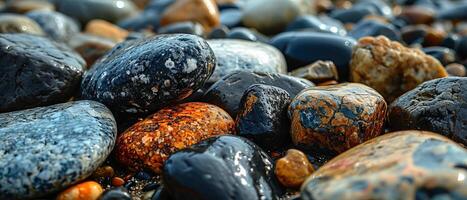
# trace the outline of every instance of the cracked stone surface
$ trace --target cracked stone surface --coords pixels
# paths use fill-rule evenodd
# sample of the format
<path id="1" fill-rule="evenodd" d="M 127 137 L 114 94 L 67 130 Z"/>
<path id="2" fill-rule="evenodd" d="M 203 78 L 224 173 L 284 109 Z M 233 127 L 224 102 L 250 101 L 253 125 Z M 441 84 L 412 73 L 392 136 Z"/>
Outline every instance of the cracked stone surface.
<path id="1" fill-rule="evenodd" d="M 326 148 L 340 153 L 377 136 L 382 133 L 382 128 L 385 118 L 387 105 L 383 97 L 374 90 L 362 84 L 354 83 L 349 83 L 330 86 L 323 86 L 313 87 L 303 91 L 296 96 L 292 101 L 289 107 L 289 116 L 292 122 L 290 134 L 291 133 L 293 144 L 312 148 L 318 146 Z"/>
<path id="2" fill-rule="evenodd" d="M 355 82 L 362 83 L 371 87 L 377 91 L 389 102 L 391 102 L 404 93 L 414 88 L 418 85 L 426 81 L 438 78 L 446 77 L 448 75 L 444 68 L 439 61 L 432 57 L 427 55 L 420 50 L 408 48 L 397 42 L 391 41 L 382 35 L 378 37 L 365 37 L 360 39 L 353 52 L 352 59 L 350 63 L 350 81 Z"/>
<path id="3" fill-rule="evenodd" d="M 391 130 L 403 130 L 412 129 L 432 131 L 442 134 L 467 146 L 467 77 L 448 77 L 425 82 L 414 89 L 404 94 L 391 104 L 388 110 L 389 114 L 388 122 Z"/>

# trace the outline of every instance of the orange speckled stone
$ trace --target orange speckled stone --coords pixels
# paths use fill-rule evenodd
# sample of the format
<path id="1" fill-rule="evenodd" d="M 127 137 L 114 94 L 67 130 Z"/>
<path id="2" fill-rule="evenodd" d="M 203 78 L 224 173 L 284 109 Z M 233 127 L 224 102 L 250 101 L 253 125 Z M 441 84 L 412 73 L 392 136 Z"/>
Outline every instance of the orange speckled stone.
<path id="1" fill-rule="evenodd" d="M 192 102 L 166 108 L 137 123 L 121 134 L 117 140 L 116 155 L 118 161 L 131 169 L 138 169 L 145 168 L 150 169 L 155 172 L 160 173 L 164 163 L 169 156 L 176 151 L 187 147 L 210 137 L 223 134 L 233 134 L 235 122 L 225 111 L 218 107 L 207 103 Z"/>
<path id="2" fill-rule="evenodd" d="M 125 30 L 111 23 L 104 20 L 102 20 L 97 19 L 91 21 L 86 25 L 85 32 L 89 34 L 98 36 L 110 39 L 117 42 L 121 42 L 127 37 L 129 33 Z"/>
<path id="3" fill-rule="evenodd" d="M 73 186 L 60 193 L 57 197 L 56 200 L 97 200 L 102 193 L 103 189 L 99 183 L 92 181 L 88 181 Z"/>
<path id="4" fill-rule="evenodd" d="M 313 173 L 314 169 L 304 153 L 298 150 L 294 149 L 289 149 L 284 157 L 277 160 L 275 167 L 275 174 L 280 183 L 285 186 L 289 188 L 299 188 L 304 181 Z"/>
<path id="5" fill-rule="evenodd" d="M 178 22 L 191 21 L 195 21 L 200 23 L 208 32 L 213 28 L 219 26 L 220 24 L 219 12 L 215 0 L 178 0 L 171 5 L 165 10 L 161 16 L 160 24 L 164 26 L 170 24 Z"/>

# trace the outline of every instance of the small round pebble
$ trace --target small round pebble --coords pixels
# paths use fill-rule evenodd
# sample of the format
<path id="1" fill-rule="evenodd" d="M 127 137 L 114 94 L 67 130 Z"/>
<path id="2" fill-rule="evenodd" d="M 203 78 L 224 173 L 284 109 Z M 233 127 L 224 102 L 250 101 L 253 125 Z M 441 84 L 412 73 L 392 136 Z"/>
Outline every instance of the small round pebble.
<path id="1" fill-rule="evenodd" d="M 101 185 L 96 182 L 92 181 L 88 181 L 73 186 L 60 193 L 57 197 L 56 200 L 97 200 L 103 192 L 103 187 L 102 189 Z"/>
<path id="2" fill-rule="evenodd" d="M 108 189 L 100 196 L 98 200 L 132 200 L 132 198 L 130 194 L 129 195 L 128 190 L 123 187 L 117 187 L 109 189 Z"/>
<path id="3" fill-rule="evenodd" d="M 456 76 L 463 77 L 467 76 L 467 74 L 465 66 L 461 64 L 455 63 L 454 63 L 447 65 L 446 68 L 447 73 L 451 76 Z"/>
<path id="4" fill-rule="evenodd" d="M 314 172 L 314 169 L 304 153 L 298 150 L 294 149 L 289 149 L 286 155 L 276 161 L 275 168 L 275 174 L 281 184 L 288 188 L 292 188 L 296 189 L 300 187 L 303 182 Z"/>
<path id="5" fill-rule="evenodd" d="M 125 183 L 125 182 L 122 178 L 118 177 L 113 177 L 111 181 L 112 186 L 119 187 L 124 185 Z"/>

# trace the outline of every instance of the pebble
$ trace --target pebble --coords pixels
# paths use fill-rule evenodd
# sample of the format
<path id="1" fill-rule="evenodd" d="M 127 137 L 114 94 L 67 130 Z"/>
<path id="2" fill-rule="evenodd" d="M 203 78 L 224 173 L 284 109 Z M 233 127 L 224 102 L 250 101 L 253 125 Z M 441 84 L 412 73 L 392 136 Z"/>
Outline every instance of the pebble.
<path id="1" fill-rule="evenodd" d="M 111 181 L 112 186 L 119 187 L 124 185 L 125 183 L 125 182 L 122 178 L 118 177 L 113 177 Z"/>
<path id="2" fill-rule="evenodd" d="M 158 33 L 161 34 L 169 34 L 180 33 L 191 34 L 201 36 L 204 34 L 204 29 L 202 25 L 200 23 L 196 22 L 176 22 L 162 27 L 158 29 Z"/>
<path id="3" fill-rule="evenodd" d="M 92 181 L 87 181 L 89 182 L 84 182 L 77 185 L 73 186 L 62 192 L 58 195 L 56 199 L 59 200 L 97 200 L 99 197 L 103 192 L 103 188 L 96 182 Z"/>
<path id="4" fill-rule="evenodd" d="M 40 35 L 40 36 L 44 35 L 44 32 L 40 26 L 33 20 L 27 17 L 21 15 L 13 14 L 0 14 L 0 33 L 23 33 L 27 34 Z"/>
<path id="5" fill-rule="evenodd" d="M 123 187 L 115 187 L 105 191 L 99 198 L 98 200 L 132 200 L 132 198 L 130 194 L 129 195 L 128 190 Z"/>
<path id="6" fill-rule="evenodd" d="M 227 33 L 226 37 L 230 39 L 236 39 L 250 41 L 256 42 L 258 40 L 256 36 L 251 30 L 246 28 L 239 27 L 233 29 Z"/>
<path id="7" fill-rule="evenodd" d="M 339 35 L 344 36 L 348 33 L 346 31 L 341 24 L 335 25 L 337 24 L 327 24 L 323 22 L 320 18 L 312 15 L 305 15 L 297 17 L 294 21 L 293 21 L 289 23 L 286 29 L 287 32 L 296 31 L 313 31 L 329 33 L 333 33 Z"/>
<path id="8" fill-rule="evenodd" d="M 214 0 L 178 0 L 169 6 L 165 10 L 161 15 L 160 22 L 161 25 L 166 25 L 171 24 L 176 22 L 193 21 L 200 23 L 208 33 L 211 29 L 220 25 L 219 12 L 216 4 Z"/>
<path id="9" fill-rule="evenodd" d="M 106 165 L 108 166 L 102 166 L 98 168 L 93 172 L 92 177 L 97 178 L 113 177 L 115 174 L 115 173 L 114 169 L 110 166 Z"/>
<path id="10" fill-rule="evenodd" d="M 317 61 L 304 67 L 299 68 L 294 70 L 288 74 L 292 76 L 306 79 L 316 84 L 319 84 L 325 82 L 335 80 L 333 81 L 337 81 L 339 77 L 338 76 L 337 68 L 333 62 L 331 61 L 323 61 L 319 60 Z"/>
<path id="11" fill-rule="evenodd" d="M 85 60 L 87 64 L 86 69 L 89 69 L 97 60 L 105 55 L 109 51 L 118 43 L 109 39 L 103 38 L 96 36 L 82 33 L 78 33 L 71 38 L 67 42 L 69 47 L 75 51 Z"/>
<path id="12" fill-rule="evenodd" d="M 289 71 L 305 66 L 319 60 L 329 60 L 336 64 L 340 78 L 344 80 L 348 77 L 349 70 L 348 68 L 350 60 L 352 56 L 352 49 L 356 43 L 354 39 L 327 33 L 305 32 L 287 32 L 278 35 L 271 39 L 270 43 L 281 51 L 284 55 L 286 59 Z"/>
<path id="13" fill-rule="evenodd" d="M 220 23 L 225 26 L 229 28 L 233 28 L 236 27 L 241 26 L 242 22 L 243 13 L 241 10 L 237 9 L 224 9 L 226 10 L 222 10 L 220 14 Z"/>
<path id="14" fill-rule="evenodd" d="M 366 36 L 376 36 L 383 35 L 387 37 L 389 39 L 395 41 L 402 41 L 400 31 L 395 28 L 392 24 L 386 24 L 379 22 L 375 20 L 361 20 L 361 21 L 354 26 L 353 25 L 352 31 L 349 32 L 349 36 L 350 36 L 358 40 L 359 39 Z"/>
<path id="15" fill-rule="evenodd" d="M 288 92 L 291 98 L 292 98 L 302 90 L 306 88 L 314 86 L 314 84 L 305 79 L 298 78 L 286 75 L 275 73 L 266 73 L 246 71 L 236 71 L 225 76 L 211 86 L 206 92 L 202 99 L 204 101 L 218 106 L 226 111 L 234 118 L 236 118 L 239 108 L 239 104 L 244 93 L 251 85 L 258 84 L 264 84 L 278 87 Z"/>
<path id="16" fill-rule="evenodd" d="M 302 186 L 301 195 L 302 200 L 320 199 L 324 200 L 343 199 L 381 199 L 385 200 L 396 199 L 467 199 L 467 185 L 464 178 L 467 159 L 467 151 L 463 148 L 444 137 L 434 133 L 419 131 L 402 131 L 383 135 L 356 147 L 338 156 L 317 170 Z"/>
<path id="17" fill-rule="evenodd" d="M 236 199 L 279 199 L 283 192 L 279 184 L 274 177 L 273 166 L 273 160 L 263 151 L 257 146 L 251 142 L 243 138 L 234 136 L 216 136 L 203 141 L 186 149 L 180 151 L 170 157 L 164 166 L 164 174 L 163 179 L 167 190 L 171 198 L 175 200 L 190 199 L 223 199 L 227 200 Z"/>
<path id="18" fill-rule="evenodd" d="M 315 171 L 313 167 L 309 161 L 304 153 L 298 150 L 294 149 L 289 149 L 286 155 L 276 161 L 275 168 L 275 174 L 277 178 L 281 184 L 288 188 L 299 188 L 306 179 Z"/>
<path id="19" fill-rule="evenodd" d="M 226 75 L 238 70 L 244 70 L 260 72 L 279 73 L 283 74 L 287 72 L 287 65 L 284 56 L 274 47 L 270 45 L 262 43 L 231 39 L 217 39 L 213 40 L 208 40 L 208 44 L 212 49 L 216 57 L 216 61 L 217 61 L 215 69 L 212 75 L 207 82 L 208 83 L 212 84 L 219 80 Z"/>
<path id="20" fill-rule="evenodd" d="M 355 82 L 362 83 L 371 87 L 380 93 L 389 103 L 393 101 L 402 94 L 414 88 L 425 81 L 437 78 L 446 77 L 447 73 L 439 61 L 417 49 L 413 49 L 405 47 L 396 41 L 391 41 L 382 35 L 377 37 L 365 37 L 360 40 L 353 53 L 350 65 L 350 81 Z"/>
<path id="21" fill-rule="evenodd" d="M 454 63 L 447 65 L 446 68 L 447 73 L 451 76 L 456 76 L 463 77 L 467 76 L 467 74 L 465 66 L 461 64 L 455 63 Z"/>
<path id="22" fill-rule="evenodd" d="M 0 97 L 0 112 L 5 112 L 55 104 L 67 101 L 74 95 L 79 86 L 84 70 L 84 60 L 78 55 L 64 45 L 56 43 L 46 38 L 27 34 L 0 34 L 0 78 L 2 82 L 0 89 L 3 93 Z"/>
<path id="23" fill-rule="evenodd" d="M 119 44 L 93 65 L 91 69 L 85 74 L 81 86 L 81 94 L 84 99 L 89 99 L 101 102 L 108 106 L 117 116 L 130 114 L 137 115 L 149 114 L 172 103 L 179 102 L 189 96 L 203 85 L 205 81 L 209 79 L 215 68 L 215 55 L 205 40 L 197 36 L 185 34 L 172 34 L 132 40 Z"/>
<path id="24" fill-rule="evenodd" d="M 117 26 L 111 23 L 104 20 L 100 20 L 99 19 L 95 20 L 92 20 L 88 22 L 85 28 L 85 33 L 98 36 L 105 38 L 110 39 L 116 42 L 120 42 L 124 41 L 127 36 L 129 35 L 128 31 Z"/>
<path id="25" fill-rule="evenodd" d="M 401 12 L 399 16 L 399 17 L 404 19 L 405 20 L 410 24 L 430 24 L 434 22 L 436 13 L 435 12 L 435 11 L 431 9 L 427 9 L 426 7 L 420 6 L 410 6 L 408 7 L 404 7 Z"/>
<path id="26" fill-rule="evenodd" d="M 450 138 L 467 146 L 467 108 L 466 110 L 467 102 L 467 77 L 448 77 L 425 82 L 414 89 L 406 93 L 393 102 L 389 108 L 389 125 L 392 130 L 404 130 L 411 129 L 431 131 L 442 134 Z"/>
<path id="27" fill-rule="evenodd" d="M 35 198 L 52 193 L 71 185 L 91 175 L 105 160 L 113 148 L 117 134 L 116 129 L 116 124 L 111 112 L 103 105 L 97 102 L 89 101 L 77 101 L 54 105 L 47 107 L 40 107 L 26 110 L 0 114 L 0 151 L 2 155 L 0 161 L 0 199 L 18 199 Z"/>
<path id="28" fill-rule="evenodd" d="M 340 153 L 366 141 L 382 134 L 382 129 L 385 119 L 387 105 L 383 97 L 374 90 L 364 85 L 356 83 L 346 83 L 337 85 L 313 87 L 302 91 L 292 101 L 289 108 L 289 116 L 291 119 L 291 127 L 290 132 L 293 144 L 311 148 L 318 146 Z"/>
<path id="29" fill-rule="evenodd" d="M 80 29 L 78 24 L 71 18 L 65 15 L 58 12 L 52 11 L 47 11 L 40 10 L 36 11 L 29 12 L 25 15 L 35 21 L 40 26 L 47 36 L 56 41 L 61 42 L 67 42 L 75 34 L 79 33 Z"/>
<path id="30" fill-rule="evenodd" d="M 159 111 L 134 125 L 121 134 L 117 140 L 117 146 L 115 152 L 117 160 L 122 164 L 132 169 L 149 169 L 154 172 L 159 174 L 164 163 L 170 155 L 177 151 L 185 148 L 209 137 L 222 134 L 232 134 L 235 132 L 234 127 L 235 122 L 226 112 L 216 106 L 204 103 L 195 102 L 191 102 L 172 107 L 168 107 Z"/>
<path id="31" fill-rule="evenodd" d="M 467 7 L 467 2 L 463 1 L 464 2 L 460 1 L 457 4 L 445 9 L 443 9 L 438 13 L 437 18 L 443 20 L 467 20 L 467 11 L 466 13 Z"/>
<path id="32" fill-rule="evenodd" d="M 11 0 L 6 4 L 5 11 L 13 13 L 23 14 L 27 13 L 31 11 L 53 11 L 55 10 L 55 6 L 51 3 L 47 1 L 29 0 Z"/>
<path id="33" fill-rule="evenodd" d="M 427 47 L 422 49 L 422 51 L 426 54 L 431 56 L 435 58 L 443 65 L 447 65 L 456 61 L 456 55 L 455 51 L 449 48 L 436 46 L 432 46 L 434 47 Z"/>
<path id="34" fill-rule="evenodd" d="M 212 30 L 207 36 L 208 39 L 224 39 L 226 38 L 229 31 L 230 31 L 228 27 L 222 25 L 213 29 Z"/>
<path id="35" fill-rule="evenodd" d="M 236 129 L 238 135 L 250 139 L 257 145 L 266 150 L 279 148 L 288 145 L 290 142 L 290 136 L 288 133 L 290 126 L 290 122 L 287 116 L 287 108 L 291 100 L 288 92 L 275 86 L 256 84 L 249 87 L 244 93 L 239 105 L 239 111 L 236 118 Z"/>

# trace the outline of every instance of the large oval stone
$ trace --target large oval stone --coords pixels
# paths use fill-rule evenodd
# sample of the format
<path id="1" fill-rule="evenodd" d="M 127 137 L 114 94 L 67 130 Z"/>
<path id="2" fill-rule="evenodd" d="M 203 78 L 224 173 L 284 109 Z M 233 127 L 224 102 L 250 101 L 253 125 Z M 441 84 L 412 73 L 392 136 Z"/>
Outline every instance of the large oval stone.
<path id="1" fill-rule="evenodd" d="M 0 112 L 5 112 L 64 102 L 70 99 L 77 91 L 83 74 L 85 62 L 80 56 L 64 45 L 52 41 L 46 38 L 25 34 L 0 34 L 0 80 L 2 80 L 0 87 L 2 94 L 0 97 Z"/>
<path id="2" fill-rule="evenodd" d="M 362 199 L 379 199 L 383 200 L 402 199 L 467 199 L 467 186 L 465 178 L 467 161 L 467 151 L 463 148 L 444 137 L 430 132 L 414 131 L 403 131 L 388 134 L 378 137 L 354 148 L 338 156 L 320 168 L 302 185 L 301 199 L 306 200 L 318 199 L 327 200 L 341 199 L 345 200 Z"/>
<path id="3" fill-rule="evenodd" d="M 208 43 L 214 52 L 217 62 L 216 68 L 208 83 L 213 83 L 225 76 L 237 70 L 244 70 L 260 72 L 279 73 L 287 73 L 287 65 L 283 56 L 282 53 L 272 46 L 266 44 L 241 40 L 225 39 L 217 39 L 215 40 L 208 40 Z"/>
<path id="4" fill-rule="evenodd" d="M 377 136 L 381 134 L 385 118 L 387 105 L 383 97 L 374 90 L 362 84 L 349 83 L 336 85 L 314 87 L 303 91 L 294 98 L 291 103 L 289 109 L 289 116 L 292 122 L 290 134 L 291 133 L 293 144 L 311 148 L 318 146 L 338 152 L 342 152 Z"/>
<path id="5" fill-rule="evenodd" d="M 84 25 L 88 22 L 93 19 L 102 19 L 111 22 L 116 22 L 134 15 L 137 11 L 137 9 L 133 2 L 129 0 L 78 0 L 80 1 L 72 0 L 58 0 L 54 1 L 57 11 L 58 11 L 79 21 Z"/>
<path id="6" fill-rule="evenodd" d="M 117 160 L 124 165 L 132 169 L 139 169 L 144 168 L 149 169 L 159 174 L 164 163 L 171 154 L 179 150 L 187 147 L 209 137 L 222 134 L 234 134 L 234 120 L 223 110 L 216 106 L 204 103 L 191 102 L 163 109 L 150 116 L 144 120 L 137 123 L 120 135 L 117 141 L 116 154 Z"/>
<path id="7" fill-rule="evenodd" d="M 78 182 L 89 176 L 97 167 L 101 165 L 113 149 L 117 133 L 117 127 L 111 112 L 102 104 L 92 101 L 77 101 L 73 102 L 0 114 L 0 199 L 24 199 L 35 198 L 53 193 Z"/>
<path id="8" fill-rule="evenodd" d="M 448 77 L 425 82 L 414 89 L 406 93 L 394 101 L 389 108 L 389 125 L 392 130 L 402 130 L 413 129 L 437 132 L 465 145 L 467 145 L 467 77 Z"/>
<path id="9" fill-rule="evenodd" d="M 170 157 L 164 166 L 164 183 L 170 195 L 174 200 L 193 199 L 215 200 L 219 199 L 232 200 L 236 199 L 240 200 L 245 199 L 253 200 L 266 199 L 278 199 L 283 192 L 275 178 L 273 170 L 273 160 L 263 151 L 253 143 L 243 138 L 234 136 L 217 136 L 201 142 L 178 152 Z"/>
<path id="10" fill-rule="evenodd" d="M 119 44 L 97 62 L 85 76 L 81 86 L 81 93 L 83 98 L 95 100 L 103 103 L 117 114 L 146 114 L 157 110 L 171 103 L 179 102 L 201 87 L 211 75 L 215 67 L 215 56 L 207 42 L 197 36 L 185 34 L 173 34 L 132 40 Z"/>

